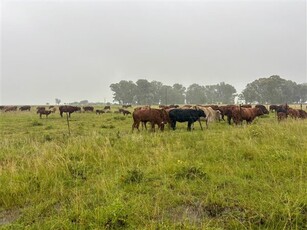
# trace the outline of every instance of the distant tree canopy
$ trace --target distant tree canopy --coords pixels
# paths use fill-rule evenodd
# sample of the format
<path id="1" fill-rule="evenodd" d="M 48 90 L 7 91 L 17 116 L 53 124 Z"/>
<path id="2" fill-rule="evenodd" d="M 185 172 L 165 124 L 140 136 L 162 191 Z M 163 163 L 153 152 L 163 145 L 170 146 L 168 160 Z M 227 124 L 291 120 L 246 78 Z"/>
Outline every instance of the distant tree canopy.
<path id="1" fill-rule="evenodd" d="M 165 85 L 163 83 L 156 81 L 149 81 L 145 79 L 138 79 L 135 83 L 131 81 L 127 81 L 123 80 L 118 83 L 111 84 L 110 87 L 113 92 L 113 100 L 122 104 L 184 104 L 185 102 L 193 104 L 218 103 L 233 103 L 233 95 L 236 91 L 234 87 L 228 84 L 221 82 L 220 84 L 208 86 L 201 86 L 197 84 L 192 84 L 187 88 L 180 84 L 176 83 L 173 86 Z"/>
<path id="2" fill-rule="evenodd" d="M 113 100 L 122 104 L 182 104 L 186 103 L 191 104 L 233 104 L 236 93 L 236 89 L 231 85 L 224 82 L 214 85 L 207 85 L 203 86 L 195 83 L 187 87 L 187 88 L 180 84 L 176 83 L 172 86 L 166 85 L 157 81 L 149 81 L 145 79 L 140 79 L 135 82 L 122 80 L 119 83 L 111 84 L 110 87 L 113 92 Z M 298 84 L 292 81 L 283 79 L 276 75 L 274 75 L 268 78 L 260 78 L 248 84 L 242 93 L 247 104 L 253 102 L 274 104 L 287 103 L 297 103 L 307 101 L 307 84 Z"/>
<path id="3" fill-rule="evenodd" d="M 256 80 L 251 83 L 247 84 L 246 88 L 242 92 L 244 96 L 247 103 L 257 102 L 262 103 L 276 104 L 283 103 L 296 103 L 303 102 L 307 100 L 307 84 L 298 84 L 292 81 L 283 79 L 278 75 L 274 75 L 268 78 L 260 78 Z"/>

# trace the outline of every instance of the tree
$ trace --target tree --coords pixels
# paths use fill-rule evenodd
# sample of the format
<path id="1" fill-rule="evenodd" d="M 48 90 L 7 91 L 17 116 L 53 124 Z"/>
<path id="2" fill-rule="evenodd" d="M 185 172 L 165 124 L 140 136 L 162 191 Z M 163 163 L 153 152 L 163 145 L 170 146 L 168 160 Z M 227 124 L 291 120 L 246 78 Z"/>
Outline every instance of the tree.
<path id="1" fill-rule="evenodd" d="M 175 84 L 174 84 L 172 88 L 173 90 L 173 101 L 170 101 L 171 104 L 184 104 L 185 102 L 185 94 L 186 88 L 182 85 L 177 83 Z"/>
<path id="2" fill-rule="evenodd" d="M 189 104 L 201 104 L 205 103 L 206 100 L 205 95 L 205 90 L 204 86 L 200 86 L 200 85 L 193 83 L 195 84 L 190 85 L 187 90 L 186 95 L 186 102 Z"/>
<path id="3" fill-rule="evenodd" d="M 143 105 L 151 105 L 153 102 L 154 94 L 153 89 L 150 82 L 147 81 L 149 80 L 143 79 L 139 79 L 136 83 L 137 87 L 136 94 L 137 103 Z"/>
<path id="4" fill-rule="evenodd" d="M 251 103 L 254 102 L 275 104 L 284 103 L 289 103 L 298 102 L 299 98 L 305 93 L 300 94 L 300 87 L 294 82 L 280 78 L 280 76 L 274 75 L 267 78 L 260 78 L 256 80 L 251 83 L 247 84 L 246 88 L 243 90 L 243 94 L 247 102 Z"/>
<path id="5" fill-rule="evenodd" d="M 57 98 L 55 98 L 55 102 L 58 106 L 61 102 L 61 100 Z"/>
<path id="6" fill-rule="evenodd" d="M 156 81 L 152 81 L 151 83 L 150 81 L 151 87 L 151 91 L 153 95 L 152 102 L 154 104 L 159 104 L 161 100 L 161 91 L 163 84 L 160 82 Z"/>
<path id="7" fill-rule="evenodd" d="M 232 85 L 226 84 L 223 82 L 222 82 L 216 86 L 217 90 L 216 92 L 218 96 L 218 101 L 223 103 L 224 104 L 232 104 L 234 101 L 234 95 L 236 92 L 236 90 Z"/>
<path id="8" fill-rule="evenodd" d="M 113 101 L 117 101 L 121 104 L 130 104 L 135 102 L 134 99 L 134 98 L 136 94 L 137 86 L 131 81 L 127 81 L 123 80 L 118 83 L 112 84 L 111 83 L 110 87 L 113 92 Z"/>

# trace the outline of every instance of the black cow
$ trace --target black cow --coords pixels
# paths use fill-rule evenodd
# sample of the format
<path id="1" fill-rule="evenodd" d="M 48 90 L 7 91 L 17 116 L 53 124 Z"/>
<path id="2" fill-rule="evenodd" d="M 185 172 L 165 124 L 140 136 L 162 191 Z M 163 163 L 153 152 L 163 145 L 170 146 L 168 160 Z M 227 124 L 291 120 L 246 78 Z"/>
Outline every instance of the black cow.
<path id="1" fill-rule="evenodd" d="M 32 106 L 22 106 L 18 109 L 21 111 L 26 111 L 26 110 L 30 111 L 31 107 Z"/>
<path id="2" fill-rule="evenodd" d="M 269 114 L 269 112 L 265 106 L 260 104 L 256 105 L 255 108 L 257 108 L 262 109 L 260 110 L 264 113 L 262 114 Z"/>
<path id="3" fill-rule="evenodd" d="M 176 122 L 188 122 L 188 128 L 187 126 L 188 131 L 191 131 L 191 126 L 195 121 L 199 121 L 200 117 L 204 117 L 205 118 L 206 116 L 203 110 L 195 109 L 173 109 L 169 111 L 169 115 L 171 127 L 174 131 L 176 127 Z"/>

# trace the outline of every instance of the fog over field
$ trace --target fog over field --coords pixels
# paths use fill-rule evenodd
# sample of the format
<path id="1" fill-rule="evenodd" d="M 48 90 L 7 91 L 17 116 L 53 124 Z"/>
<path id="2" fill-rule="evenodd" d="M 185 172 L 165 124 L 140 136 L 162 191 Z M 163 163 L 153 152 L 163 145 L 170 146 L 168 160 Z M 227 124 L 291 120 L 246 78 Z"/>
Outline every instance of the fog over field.
<path id="1" fill-rule="evenodd" d="M 274 75 L 300 83 L 306 83 L 306 1 L 302 0 L 267 1 L 263 0 L 175 1 L 136 1 L 128 0 L 124 1 L 49 0 L 45 1 L 25 0 L 2 0 L 1 5 L 1 52 L 0 104 L 36 104 L 55 103 L 55 98 L 60 98 L 62 103 L 84 100 L 95 102 L 112 102 L 112 92 L 109 86 L 122 80 L 136 81 L 140 79 L 155 80 L 171 85 L 179 83 L 187 87 L 191 84 L 209 85 L 224 82 L 232 85 L 239 91 L 243 90 L 247 84 L 259 78 Z"/>

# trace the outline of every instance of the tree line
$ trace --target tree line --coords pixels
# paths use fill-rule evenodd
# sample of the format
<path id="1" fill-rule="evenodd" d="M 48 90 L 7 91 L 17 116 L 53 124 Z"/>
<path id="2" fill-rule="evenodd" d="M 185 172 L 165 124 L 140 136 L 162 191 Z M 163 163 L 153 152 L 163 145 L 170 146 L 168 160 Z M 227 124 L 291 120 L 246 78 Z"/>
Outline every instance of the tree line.
<path id="1" fill-rule="evenodd" d="M 123 80 L 117 83 L 111 84 L 110 87 L 113 92 L 113 100 L 121 104 L 182 104 L 186 103 L 193 104 L 203 104 L 208 102 L 213 103 L 225 103 L 225 104 L 233 102 L 233 94 L 236 93 L 236 89 L 232 86 L 223 82 L 215 85 L 211 85 L 203 86 L 196 84 L 192 84 L 187 88 L 180 84 L 176 83 L 172 86 L 168 85 L 164 85 L 163 83 L 156 81 L 149 81 L 145 79 L 140 79 L 135 82 Z"/>
<path id="2" fill-rule="evenodd" d="M 195 83 L 187 87 L 187 88 L 180 84 L 176 83 L 172 86 L 164 84 L 158 81 L 149 81 L 145 79 L 140 79 L 135 82 L 131 81 L 121 80 L 120 82 L 111 84 L 110 87 L 113 92 L 113 101 L 122 104 L 145 104 L 149 105 L 154 104 L 182 104 L 186 103 L 191 104 L 233 104 L 237 92 L 234 86 L 227 84 L 224 82 L 214 85 L 207 85 L 203 86 Z M 276 103 L 297 103 L 307 101 L 307 84 L 296 84 L 295 82 L 283 79 L 276 75 L 266 78 L 261 78 L 250 83 L 246 87 L 243 91 L 240 97 L 245 99 L 246 103 L 267 103 L 271 104 Z"/>

